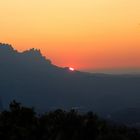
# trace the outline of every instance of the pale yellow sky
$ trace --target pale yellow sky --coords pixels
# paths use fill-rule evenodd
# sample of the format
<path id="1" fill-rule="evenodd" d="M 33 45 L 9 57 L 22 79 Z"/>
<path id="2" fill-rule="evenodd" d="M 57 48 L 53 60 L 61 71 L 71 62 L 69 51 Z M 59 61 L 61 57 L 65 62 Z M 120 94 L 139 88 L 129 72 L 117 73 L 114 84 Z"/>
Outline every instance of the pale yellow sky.
<path id="1" fill-rule="evenodd" d="M 43 54 L 48 56 L 54 63 L 60 66 L 70 66 L 74 67 L 78 69 L 96 70 L 129 68 L 132 69 L 136 69 L 140 68 L 140 0 L 94 0 L 0 0 L 0 41 L 13 44 L 14 47 L 19 50 L 23 50 L 27 49 L 31 47 L 39 48 L 42 50 Z"/>

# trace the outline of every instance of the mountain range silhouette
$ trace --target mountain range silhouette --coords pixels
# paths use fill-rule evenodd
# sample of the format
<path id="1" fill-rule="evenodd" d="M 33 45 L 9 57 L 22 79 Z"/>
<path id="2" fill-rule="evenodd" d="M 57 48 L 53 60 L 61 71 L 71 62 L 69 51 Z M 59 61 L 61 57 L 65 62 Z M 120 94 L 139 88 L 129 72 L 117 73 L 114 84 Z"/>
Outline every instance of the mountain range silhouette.
<path id="1" fill-rule="evenodd" d="M 116 75 L 98 74 L 94 74 L 77 71 L 71 71 L 67 68 L 62 68 L 55 65 L 48 59 L 47 59 L 41 54 L 40 50 L 34 49 L 34 48 L 23 52 L 19 52 L 12 47 L 11 45 L 0 43 L 0 95 L 4 108 L 7 108 L 10 101 L 14 99 L 24 104 L 32 107 L 32 106 L 39 110 L 45 111 L 59 108 L 66 109 L 76 108 L 82 111 L 87 111 L 91 110 L 100 114 L 106 115 L 113 112 L 127 108 L 140 107 L 140 75 Z"/>

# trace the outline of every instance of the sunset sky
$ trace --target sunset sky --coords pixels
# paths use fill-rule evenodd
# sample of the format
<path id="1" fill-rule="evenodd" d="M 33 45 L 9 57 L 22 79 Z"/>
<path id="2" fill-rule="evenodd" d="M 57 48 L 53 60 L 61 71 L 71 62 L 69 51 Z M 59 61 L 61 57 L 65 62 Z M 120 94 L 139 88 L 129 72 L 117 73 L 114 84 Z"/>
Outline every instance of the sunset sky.
<path id="1" fill-rule="evenodd" d="M 140 69 L 140 0 L 0 0 L 0 42 L 9 43 L 13 45 L 16 50 L 22 51 L 31 48 L 39 48 L 46 57 L 51 59 L 54 64 L 65 67 L 66 66 L 73 67 L 79 70 L 87 71 L 100 72 L 114 71 L 131 72 L 138 72 Z"/>

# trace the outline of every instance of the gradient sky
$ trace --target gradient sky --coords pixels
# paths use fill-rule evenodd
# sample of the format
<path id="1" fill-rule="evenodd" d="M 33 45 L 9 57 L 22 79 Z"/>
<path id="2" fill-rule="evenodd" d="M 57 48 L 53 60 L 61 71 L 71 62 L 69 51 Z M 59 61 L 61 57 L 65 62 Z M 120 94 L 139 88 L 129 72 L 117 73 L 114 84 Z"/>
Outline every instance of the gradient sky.
<path id="1" fill-rule="evenodd" d="M 14 47 L 20 51 L 34 47 L 35 48 L 39 48 L 46 57 L 50 58 L 54 64 L 61 66 L 68 66 L 73 67 L 80 70 L 95 71 L 99 72 L 102 71 L 120 71 L 124 72 L 126 70 L 130 72 L 133 71 L 140 71 L 140 0 L 0 0 L 0 41 L 3 42 L 12 44 Z"/>

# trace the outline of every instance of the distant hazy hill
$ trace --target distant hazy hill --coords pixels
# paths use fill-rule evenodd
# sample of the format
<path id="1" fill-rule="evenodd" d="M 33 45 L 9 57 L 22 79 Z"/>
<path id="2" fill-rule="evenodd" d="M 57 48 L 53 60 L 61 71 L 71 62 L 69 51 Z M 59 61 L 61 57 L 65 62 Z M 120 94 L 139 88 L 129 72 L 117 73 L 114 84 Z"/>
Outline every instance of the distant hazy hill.
<path id="1" fill-rule="evenodd" d="M 126 108 L 136 107 L 140 107 L 140 76 L 132 76 L 120 75 L 120 76 L 100 74 L 94 74 L 84 73 L 77 71 L 73 72 L 68 70 L 68 68 L 61 68 L 56 66 L 51 63 L 51 61 L 42 56 L 41 52 L 39 50 L 33 49 L 28 50 L 21 53 L 13 49 L 12 46 L 5 44 L 0 44 L 0 95 L 2 99 L 5 108 L 11 100 L 15 99 L 21 102 L 26 105 L 33 106 L 38 109 L 43 110 L 53 109 L 60 108 L 68 109 L 72 108 L 76 108 L 82 111 L 91 110 L 103 114 L 108 114 L 115 111 Z"/>

